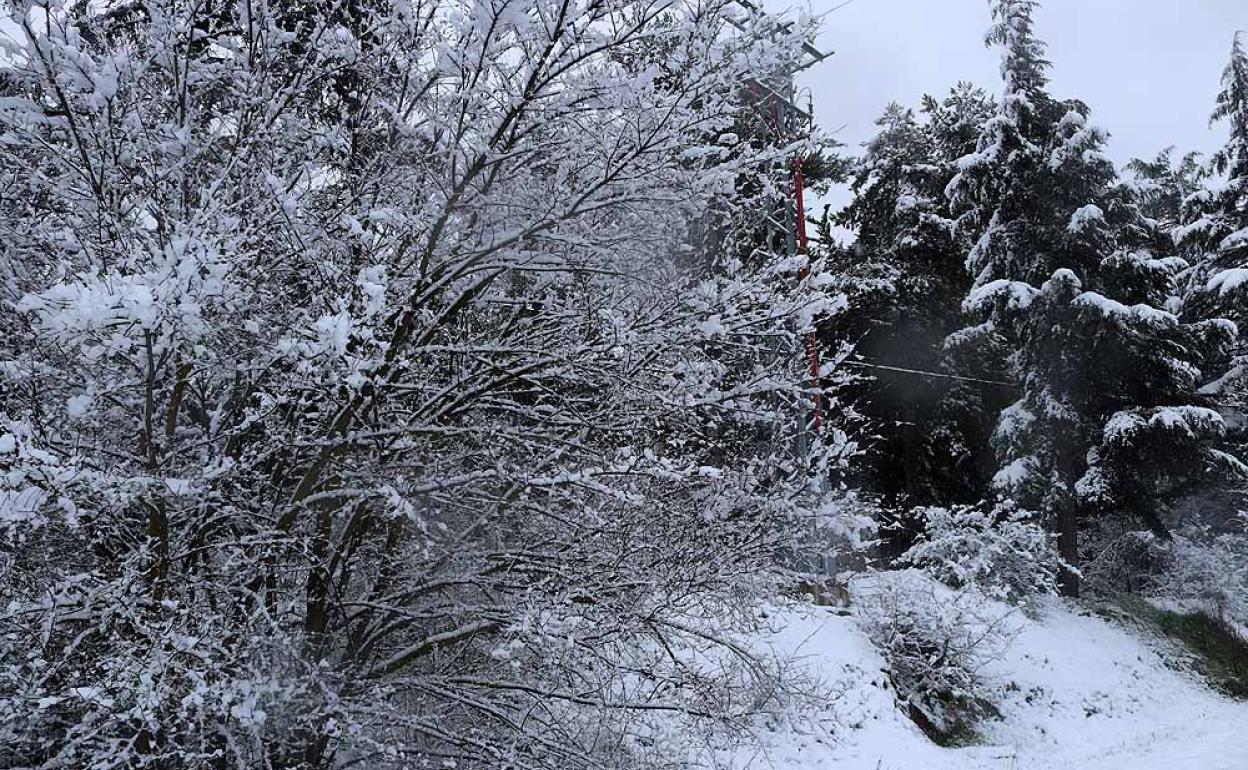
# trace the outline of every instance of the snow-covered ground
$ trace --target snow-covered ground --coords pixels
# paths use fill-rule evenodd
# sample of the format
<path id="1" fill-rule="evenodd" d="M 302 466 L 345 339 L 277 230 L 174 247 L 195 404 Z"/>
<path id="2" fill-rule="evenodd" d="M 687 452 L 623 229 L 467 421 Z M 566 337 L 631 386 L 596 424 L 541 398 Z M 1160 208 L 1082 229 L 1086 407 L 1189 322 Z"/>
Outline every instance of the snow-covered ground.
<path id="1" fill-rule="evenodd" d="M 1193 770 L 1248 770 L 1248 703 L 1224 699 L 1181 668 L 1167 642 L 1124 628 L 1075 606 L 1054 600 L 1037 621 L 1018 616 L 1019 636 L 1004 657 L 992 663 L 986 673 L 1000 689 L 1001 718 L 981 725 L 982 745 L 952 749 L 934 746 L 897 707 L 892 692 L 884 687 L 883 660 L 852 619 L 825 608 L 787 608 L 772 617 L 778 630 L 761 643 L 779 654 L 793 653 L 839 695 L 831 701 L 828 713 L 808 715 L 803 724 L 763 734 L 758 745 L 735 757 L 737 766 L 783 770 Z"/>

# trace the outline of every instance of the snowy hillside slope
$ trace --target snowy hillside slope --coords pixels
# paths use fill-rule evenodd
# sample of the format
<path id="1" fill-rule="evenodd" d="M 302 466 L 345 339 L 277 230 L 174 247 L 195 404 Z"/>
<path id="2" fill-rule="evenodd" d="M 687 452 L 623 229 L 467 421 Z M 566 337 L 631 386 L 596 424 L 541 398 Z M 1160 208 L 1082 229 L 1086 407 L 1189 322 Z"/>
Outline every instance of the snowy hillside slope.
<path id="1" fill-rule="evenodd" d="M 1004 657 L 992 663 L 987 673 L 998 689 L 1001 718 L 981 725 L 982 745 L 965 748 L 942 748 L 932 743 L 899 709 L 883 673 L 884 662 L 852 618 L 821 607 L 788 607 L 772 617 L 777 631 L 760 643 L 778 654 L 794 654 L 839 695 L 829 705 L 829 713 L 808 715 L 802 726 L 764 734 L 759 745 L 737 755 L 732 764 L 741 767 L 787 770 L 1190 770 L 1248 770 L 1248 703 L 1225 699 L 1178 666 L 1168 642 L 1114 624 L 1078 606 L 1053 600 L 1037 621 L 1018 615 L 1019 635 Z"/>

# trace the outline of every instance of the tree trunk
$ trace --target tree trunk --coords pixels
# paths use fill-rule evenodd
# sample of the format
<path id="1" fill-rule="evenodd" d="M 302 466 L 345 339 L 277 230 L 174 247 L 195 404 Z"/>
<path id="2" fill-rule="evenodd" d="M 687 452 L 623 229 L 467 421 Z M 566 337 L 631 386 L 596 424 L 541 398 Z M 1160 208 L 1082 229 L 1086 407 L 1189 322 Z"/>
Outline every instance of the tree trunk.
<path id="1" fill-rule="evenodd" d="M 1078 480 L 1086 471 L 1086 454 L 1074 430 L 1059 433 L 1057 464 L 1059 488 L 1056 492 L 1056 511 L 1055 522 L 1058 539 L 1058 553 L 1064 563 L 1059 575 L 1059 591 L 1061 595 L 1072 598 L 1078 598 L 1080 592 L 1079 575 L 1074 571 L 1079 565 L 1078 526 L 1079 505 L 1075 489 Z"/>
<path id="2" fill-rule="evenodd" d="M 1078 520 L 1077 511 L 1070 500 L 1057 512 L 1058 552 L 1064 563 L 1072 568 L 1078 565 Z M 1059 574 L 1059 590 L 1062 596 L 1077 598 L 1080 590 L 1079 575 L 1064 565 Z"/>

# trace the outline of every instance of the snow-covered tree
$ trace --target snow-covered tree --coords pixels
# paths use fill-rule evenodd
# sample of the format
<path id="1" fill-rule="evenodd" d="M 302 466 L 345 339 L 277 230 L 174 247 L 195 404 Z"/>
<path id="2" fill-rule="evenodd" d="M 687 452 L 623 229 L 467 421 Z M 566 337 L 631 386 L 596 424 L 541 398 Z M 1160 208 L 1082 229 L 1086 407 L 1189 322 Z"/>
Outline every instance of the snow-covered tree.
<path id="1" fill-rule="evenodd" d="M 882 295 L 883 308 L 862 307 L 868 320 L 861 324 L 893 324 L 902 316 L 911 327 L 940 326 L 956 309 L 967 283 L 961 265 L 961 251 L 943 190 L 955 173 L 957 160 L 973 149 L 979 126 L 991 114 L 992 102 L 981 90 L 962 82 L 944 100 L 926 97 L 920 121 L 911 110 L 893 103 L 876 123 L 881 127 L 855 168 L 852 203 L 836 215 L 836 224 L 852 229 L 856 236 L 853 256 L 845 266 L 845 284 L 865 284 L 857 290 L 865 294 L 875 287 Z M 877 281 L 863 280 L 876 273 Z"/>
<path id="2" fill-rule="evenodd" d="M 1153 231 L 1153 250 L 1163 253 L 1173 252 L 1178 246 L 1180 255 L 1189 257 L 1189 252 L 1175 235 L 1183 223 L 1185 202 L 1200 191 L 1205 172 L 1199 153 L 1187 152 L 1180 158 L 1175 158 L 1175 147 L 1168 147 L 1150 160 L 1134 159 L 1124 168 L 1124 182 L 1130 189 L 1144 219 L 1144 224 Z"/>
<path id="3" fill-rule="evenodd" d="M 1203 170 L 1204 184 L 1186 197 L 1182 209 L 1182 224 L 1175 231 L 1175 239 L 1192 258 L 1193 266 L 1187 275 L 1184 308 L 1185 315 L 1194 318 L 1225 318 L 1234 322 L 1240 335 L 1238 355 L 1224 362 L 1213 375 L 1204 390 L 1240 412 L 1248 407 L 1248 362 L 1242 342 L 1243 329 L 1248 320 L 1245 308 L 1248 304 L 1248 52 L 1242 33 L 1234 37 L 1230 62 L 1225 70 L 1212 121 L 1226 124 L 1230 135 L 1227 142 Z"/>
<path id="4" fill-rule="evenodd" d="M 998 350 L 1018 384 L 1021 397 L 1001 414 L 993 441 L 1002 463 L 994 481 L 999 494 L 1043 513 L 1057 530 L 1059 553 L 1068 564 L 1077 564 L 1079 515 L 1121 514 L 1141 517 L 1150 527 L 1165 531 L 1157 511 L 1158 497 L 1233 461 L 1209 445 L 1224 429 L 1220 415 L 1203 405 L 1198 395 L 1204 360 L 1230 341 L 1228 323 L 1183 323 L 1175 313 L 1176 278 L 1186 266 L 1180 259 L 1146 250 L 1154 240 L 1127 186 L 1119 183 L 1113 164 L 1102 151 L 1107 136 L 1089 123 L 1089 108 L 1077 101 L 1057 101 L 1047 92 L 1047 60 L 1033 29 L 1034 0 L 994 0 L 988 42 L 1002 49 L 1003 96 L 999 113 L 984 126 L 976 151 L 963 159 L 948 192 L 964 212 L 960 223 L 978 235 L 966 263 L 975 281 L 964 307 L 983 321 L 950 337 L 951 346 Z M 1064 573 L 1063 590 L 1077 594 L 1076 573 Z"/>
<path id="5" fill-rule="evenodd" d="M 755 224 L 740 182 L 779 165 L 774 149 L 727 153 L 744 77 L 790 57 L 804 29 L 789 44 L 718 3 L 471 0 L 279 4 L 154 1 L 14 7 L 22 34 L 6 53 L 0 115 L 0 396 L 0 765 L 30 767 L 596 767 L 680 761 L 663 728 L 674 720 L 733 718 L 764 665 L 704 666 L 720 650 L 737 659 L 728 631 L 749 622 L 749 605 L 777 551 L 790 550 L 818 501 L 806 469 L 788 452 L 806 402 L 798 334 L 837 305 L 817 267 L 800 283 L 798 261 L 718 262 L 712 275 L 682 272 L 704 212 L 717 211 L 730 238 Z"/>
<path id="6" fill-rule="evenodd" d="M 974 148 L 980 124 L 992 114 L 992 102 L 981 89 L 962 82 L 945 99 L 925 98 L 920 119 L 911 110 L 892 104 L 878 122 L 880 132 L 869 144 L 855 171 L 853 201 L 836 216 L 836 223 L 853 230 L 857 238 L 851 250 L 830 261 L 849 298 L 852 311 L 840 317 L 836 335 L 855 339 L 855 353 L 870 365 L 893 368 L 862 370 L 867 377 L 855 391 L 856 402 L 879 436 L 863 459 L 865 485 L 899 514 L 917 505 L 978 500 L 983 491 L 974 489 L 982 475 L 975 448 L 983 445 L 985 437 L 973 435 L 984 420 L 974 417 L 982 392 L 951 392 L 951 380 L 938 375 L 947 362 L 941 345 L 946 335 L 960 324 L 960 303 L 970 283 L 961 264 L 967 245 L 953 226 L 953 215 L 943 190 L 957 171 L 957 160 Z M 905 540 L 905 530 L 886 530 Z"/>
<path id="7" fill-rule="evenodd" d="M 1248 304 L 1248 53 L 1242 33 L 1235 36 L 1230 61 L 1225 71 L 1212 122 L 1224 122 L 1230 131 L 1227 144 L 1210 159 L 1210 189 L 1195 191 L 1185 202 L 1185 220 L 1178 232 L 1178 240 L 1198 251 L 1199 259 L 1192 277 L 1188 302 L 1193 311 L 1203 316 L 1228 318 L 1238 323 L 1248 322 L 1244 309 Z"/>
<path id="8" fill-rule="evenodd" d="M 997 600 L 1024 604 L 1038 595 L 1051 595 L 1056 589 L 1060 566 L 1051 547 L 1051 532 L 1035 522 L 1035 514 L 1019 509 L 1011 502 L 991 507 L 957 506 L 952 508 L 930 507 L 920 509 L 925 525 L 923 535 L 900 559 L 901 563 L 919 568 L 951 587 L 960 588 L 974 586 Z"/>

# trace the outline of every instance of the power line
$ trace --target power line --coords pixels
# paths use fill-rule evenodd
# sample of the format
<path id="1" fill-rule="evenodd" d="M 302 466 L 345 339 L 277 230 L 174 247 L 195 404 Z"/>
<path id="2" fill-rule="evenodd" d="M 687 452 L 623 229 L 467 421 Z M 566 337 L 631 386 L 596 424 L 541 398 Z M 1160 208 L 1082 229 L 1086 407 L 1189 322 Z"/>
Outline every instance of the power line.
<path id="1" fill-rule="evenodd" d="M 859 361 L 845 361 L 840 365 L 852 367 L 872 369 L 909 374 L 925 377 L 948 379 L 958 381 L 1005 387 L 1015 390 L 1022 390 L 1018 383 L 957 375 L 927 370 L 922 370 L 891 366 Z M 1226 402 L 1206 397 L 1201 400 L 1208 404 L 1215 406 L 1233 406 Z M 1128 399 L 1119 399 L 1126 402 Z"/>
<path id="2" fill-rule="evenodd" d="M 1018 389 L 1017 383 L 964 376 L 945 373 L 913 369 L 854 361 L 847 361 L 842 365 L 862 368 L 866 368 L 911 374 L 922 376 L 1008 387 L 1014 389 Z"/>
<path id="3" fill-rule="evenodd" d="M 857 1 L 858 0 L 843 0 L 845 1 L 837 5 L 828 11 L 824 14 L 830 14 L 847 6 Z"/>

